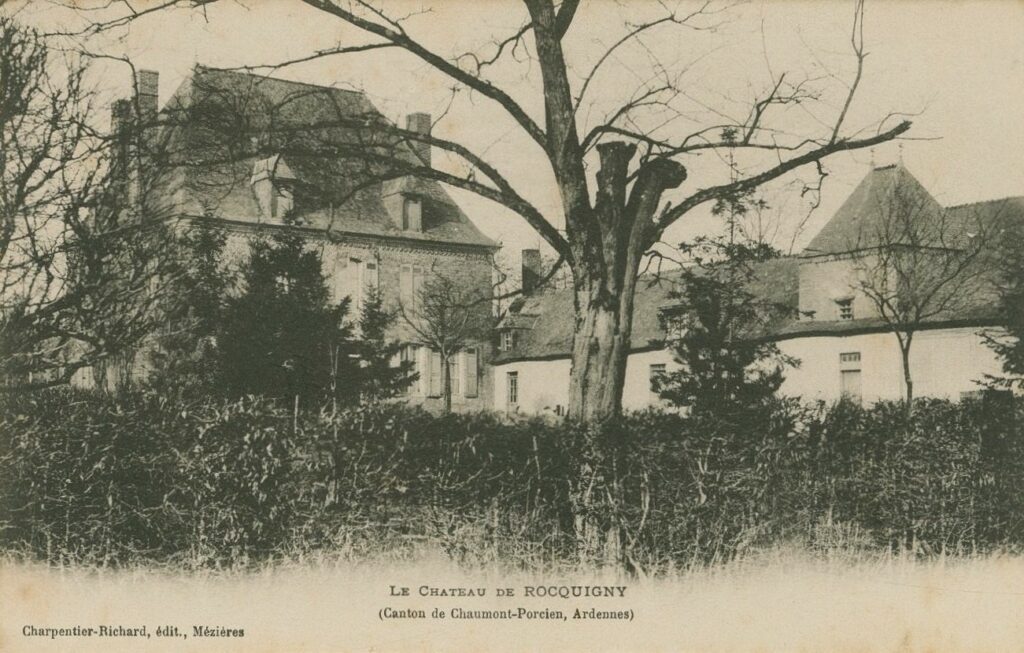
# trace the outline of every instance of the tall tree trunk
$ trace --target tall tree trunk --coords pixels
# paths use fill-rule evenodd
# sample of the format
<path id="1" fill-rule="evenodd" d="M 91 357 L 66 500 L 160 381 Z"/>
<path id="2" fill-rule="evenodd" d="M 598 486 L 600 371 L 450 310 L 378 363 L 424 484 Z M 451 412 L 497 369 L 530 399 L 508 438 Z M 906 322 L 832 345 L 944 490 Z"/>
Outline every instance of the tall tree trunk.
<path id="1" fill-rule="evenodd" d="M 908 419 L 911 417 L 913 410 L 914 390 L 910 364 L 910 352 L 913 334 L 909 334 L 899 339 L 901 353 L 901 357 L 905 388 L 904 398 L 905 404 L 905 414 Z"/>
<path id="2" fill-rule="evenodd" d="M 682 166 L 674 161 L 662 159 L 642 164 L 631 187 L 628 171 L 636 147 L 619 141 L 598 145 L 601 164 L 597 174 L 597 197 L 594 209 L 572 214 L 568 221 L 573 234 L 574 250 L 575 322 L 569 395 L 569 417 L 583 422 L 601 423 L 620 414 L 627 360 L 630 348 L 634 302 L 639 266 L 647 248 L 655 242 L 658 232 L 654 219 L 662 193 L 681 184 L 686 175 Z"/>
<path id="3" fill-rule="evenodd" d="M 618 278 L 585 278 L 576 280 L 575 301 L 575 327 L 572 348 L 572 365 L 569 393 L 569 414 L 571 418 L 588 423 L 599 423 L 620 414 L 626 367 L 631 341 L 632 318 L 636 281 L 636 265 Z"/>
<path id="4" fill-rule="evenodd" d="M 452 392 L 451 379 L 450 356 L 444 356 L 442 360 L 443 388 L 443 411 L 446 415 L 451 413 L 452 407 Z"/>
<path id="5" fill-rule="evenodd" d="M 625 435 L 614 423 L 614 418 L 621 414 L 623 389 L 630 346 L 637 275 L 642 257 L 658 234 L 654 218 L 663 191 L 681 184 L 686 175 L 681 165 L 665 160 L 642 165 L 630 189 L 628 169 L 636 147 L 619 142 L 598 145 L 601 163 L 597 176 L 598 191 L 594 209 L 572 215 L 568 221 L 573 233 L 573 261 L 575 317 L 569 396 L 569 417 L 596 429 L 589 441 L 594 450 L 586 453 L 577 476 L 573 502 L 578 549 L 582 560 L 596 560 L 626 568 L 630 556 L 624 536 L 627 525 L 621 522 L 626 500 L 623 478 L 628 462 Z"/>

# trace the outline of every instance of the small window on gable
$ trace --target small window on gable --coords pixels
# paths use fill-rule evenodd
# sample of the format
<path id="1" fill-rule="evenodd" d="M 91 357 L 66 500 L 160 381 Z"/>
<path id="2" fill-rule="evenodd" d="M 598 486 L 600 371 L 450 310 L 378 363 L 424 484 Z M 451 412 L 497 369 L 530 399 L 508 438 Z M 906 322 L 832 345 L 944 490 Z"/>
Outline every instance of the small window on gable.
<path id="1" fill-rule="evenodd" d="M 422 231 L 422 203 L 420 199 L 416 197 L 406 197 L 403 202 L 402 217 L 402 230 Z"/>
<path id="2" fill-rule="evenodd" d="M 836 300 L 838 312 L 838 319 L 846 321 L 854 319 L 853 302 L 852 297 Z"/>
<path id="3" fill-rule="evenodd" d="M 509 351 L 513 349 L 514 343 L 514 334 L 512 330 L 506 330 L 501 333 L 501 337 L 500 348 L 503 351 Z"/>

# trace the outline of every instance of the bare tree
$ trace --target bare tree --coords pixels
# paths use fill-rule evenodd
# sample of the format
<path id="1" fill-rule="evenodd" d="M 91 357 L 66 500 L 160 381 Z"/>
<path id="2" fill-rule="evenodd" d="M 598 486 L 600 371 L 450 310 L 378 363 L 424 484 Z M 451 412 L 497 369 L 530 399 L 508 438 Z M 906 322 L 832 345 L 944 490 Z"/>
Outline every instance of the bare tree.
<path id="1" fill-rule="evenodd" d="M 399 303 L 400 316 L 422 346 L 439 355 L 442 378 L 442 392 L 444 412 L 451 413 L 452 393 L 451 363 L 456 356 L 470 346 L 486 341 L 493 325 L 489 308 L 489 296 L 481 296 L 473 289 L 468 289 L 456 280 L 440 275 L 436 275 L 416 291 L 410 302 Z"/>
<path id="2" fill-rule="evenodd" d="M 904 397 L 908 416 L 912 410 L 914 387 L 911 369 L 911 349 L 916 333 L 930 322 L 955 320 L 963 317 L 963 313 L 983 302 L 990 280 L 990 268 L 987 260 L 1001 231 L 1002 211 L 989 212 L 965 207 L 959 210 L 943 208 L 916 184 L 902 183 L 898 176 L 906 173 L 900 168 L 896 168 L 897 177 L 886 191 L 877 196 L 873 206 L 868 209 L 872 219 L 866 220 L 847 249 L 851 250 L 855 277 L 852 290 L 863 294 L 897 340 L 900 349 L 905 392 Z"/>
<path id="3" fill-rule="evenodd" d="M 370 0 L 295 0 L 370 37 L 366 42 L 343 44 L 261 67 L 266 70 L 313 59 L 398 50 L 417 60 L 451 84 L 495 104 L 534 147 L 530 155 L 551 171 L 561 203 L 561 215 L 546 215 L 517 190 L 505 170 L 465 143 L 379 124 L 381 134 L 413 145 L 438 148 L 460 162 L 457 173 L 421 161 L 395 158 L 374 147 L 350 147 L 352 154 L 377 164 L 391 163 L 387 176 L 412 175 L 439 181 L 491 200 L 521 217 L 547 242 L 573 273 L 575 310 L 569 402 L 569 416 L 581 421 L 602 421 L 619 413 L 630 344 L 636 279 L 643 258 L 666 229 L 703 204 L 750 191 L 803 166 L 814 165 L 823 177 L 822 161 L 833 154 L 882 144 L 907 132 L 911 123 L 890 113 L 872 126 L 850 129 L 850 114 L 865 71 L 864 2 L 854 0 L 849 42 L 854 69 L 844 89 L 832 96 L 811 79 L 769 70 L 762 91 L 752 90 L 742 111 L 717 110 L 693 93 L 713 75 L 698 84 L 683 83 L 688 67 L 660 61 L 643 40 L 658 31 L 681 30 L 680 35 L 716 26 L 727 9 L 709 0 L 672 8 L 666 3 L 637 4 L 638 19 L 623 25 L 621 35 L 592 60 L 573 60 L 572 38 L 590 39 L 583 26 L 575 26 L 580 0 L 523 0 L 522 26 L 476 52 L 448 54 L 432 49 L 413 33 L 413 22 L 430 20 L 429 12 L 395 15 Z M 629 70 L 640 84 L 599 91 L 601 78 L 631 49 L 646 57 L 646 70 Z M 124 13 L 91 29 L 119 27 L 169 7 L 192 6 L 204 11 L 216 0 L 164 0 L 139 11 L 124 1 Z M 539 68 L 539 83 L 502 88 L 493 73 L 500 65 Z M 706 124 L 680 130 L 680 119 L 697 114 L 707 118 Z M 720 181 L 676 192 L 689 177 Z M 814 119 L 794 123 L 788 110 L 797 107 Z M 719 175 L 726 152 L 737 156 L 727 175 Z M 538 116 L 527 108 L 542 97 L 543 112 Z M 686 166 L 704 165 L 700 175 L 690 175 Z M 601 108 L 613 103 L 607 111 L 592 111 L 599 92 Z M 604 113 L 595 125 L 590 113 Z"/>
<path id="4" fill-rule="evenodd" d="M 146 181 L 131 172 L 141 131 L 130 128 L 131 106 L 122 103 L 118 117 L 124 128 L 112 136 L 94 124 L 98 112 L 94 95 L 84 83 L 87 65 L 81 58 L 60 54 L 42 35 L 19 24 L 13 16 L 0 14 L 0 372 L 7 390 L 23 390 L 67 383 L 78 369 L 94 367 L 103 383 L 103 371 L 119 359 L 128 367 L 133 347 L 159 325 L 160 289 L 173 278 L 173 257 L 168 257 L 170 233 L 165 227 L 145 221 L 138 208 Z"/>

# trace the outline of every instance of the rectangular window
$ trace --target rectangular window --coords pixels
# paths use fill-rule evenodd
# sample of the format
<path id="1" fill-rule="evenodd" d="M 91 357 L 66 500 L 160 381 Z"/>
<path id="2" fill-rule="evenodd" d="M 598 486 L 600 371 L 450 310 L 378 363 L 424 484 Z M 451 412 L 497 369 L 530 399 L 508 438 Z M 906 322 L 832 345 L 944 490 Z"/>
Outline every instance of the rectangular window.
<path id="1" fill-rule="evenodd" d="M 448 361 L 448 367 L 451 386 L 451 393 L 452 397 L 460 396 L 461 392 L 461 382 L 459 361 L 461 356 L 457 354 L 450 357 Z"/>
<path id="2" fill-rule="evenodd" d="M 411 303 L 414 316 L 418 315 L 422 309 L 422 297 L 425 273 L 425 268 L 421 266 L 413 266 L 412 271 L 412 299 Z"/>
<path id="3" fill-rule="evenodd" d="M 339 302 L 351 293 L 351 281 L 348 268 L 349 261 L 347 257 L 338 255 L 335 259 L 333 271 L 331 272 L 333 299 L 334 302 Z"/>
<path id="4" fill-rule="evenodd" d="M 413 299 L 413 267 L 407 264 L 403 264 L 400 269 L 400 300 L 402 308 L 407 312 L 412 311 Z"/>
<path id="5" fill-rule="evenodd" d="M 861 370 L 857 369 L 841 370 L 840 374 L 841 388 L 841 394 L 843 398 L 854 402 L 860 404 L 862 401 Z"/>
<path id="6" fill-rule="evenodd" d="M 403 203 L 402 224 L 403 230 L 409 230 L 420 231 L 422 224 L 422 202 L 417 198 L 406 197 Z"/>
<path id="7" fill-rule="evenodd" d="M 353 257 L 348 260 L 348 271 L 354 278 L 354 286 L 351 290 L 351 315 L 358 319 L 370 290 L 375 291 L 379 289 L 379 282 L 378 265 L 376 261 L 366 261 Z"/>
<path id="8" fill-rule="evenodd" d="M 428 394 L 432 397 L 438 397 L 442 395 L 442 386 L 443 382 L 442 375 L 442 363 L 440 353 L 432 350 L 429 355 L 429 387 Z"/>
<path id="9" fill-rule="evenodd" d="M 660 395 L 655 390 L 655 380 L 662 377 L 666 374 L 666 364 L 660 363 L 658 364 L 651 364 L 649 367 L 649 385 L 651 397 L 650 398 L 652 403 L 657 403 L 660 399 Z"/>
<path id="10" fill-rule="evenodd" d="M 837 300 L 838 315 L 838 319 L 846 321 L 854 319 L 853 304 L 853 299 L 843 299 L 841 300 Z"/>
<path id="11" fill-rule="evenodd" d="M 375 291 L 379 289 L 379 273 L 378 264 L 374 261 L 369 261 L 365 263 L 365 278 L 364 282 L 368 290 L 369 289 Z"/>
<path id="12" fill-rule="evenodd" d="M 512 330 L 506 330 L 501 333 L 501 337 L 500 348 L 503 351 L 508 351 L 512 350 L 514 343 L 514 336 Z"/>
<path id="13" fill-rule="evenodd" d="M 510 409 L 515 407 L 518 403 L 518 372 L 507 372 L 507 404 Z"/>
<path id="14" fill-rule="evenodd" d="M 400 353 L 400 363 L 411 363 L 410 370 L 410 374 L 415 374 L 419 372 L 419 345 L 408 345 L 403 347 Z M 403 390 L 404 395 L 412 393 L 419 394 L 418 389 L 420 382 L 416 381 Z"/>
<path id="15" fill-rule="evenodd" d="M 465 394 L 466 397 L 477 397 L 479 392 L 479 356 L 477 348 L 469 348 L 464 352 Z"/>
<path id="16" fill-rule="evenodd" d="M 839 355 L 840 371 L 841 394 L 843 398 L 859 403 L 862 401 L 862 387 L 861 352 L 844 352 Z"/>
<path id="17" fill-rule="evenodd" d="M 358 316 L 361 312 L 364 298 L 365 286 L 365 273 L 362 260 L 357 258 L 350 258 L 348 262 L 348 270 L 354 281 L 350 290 L 351 303 L 350 304 L 350 315 Z"/>

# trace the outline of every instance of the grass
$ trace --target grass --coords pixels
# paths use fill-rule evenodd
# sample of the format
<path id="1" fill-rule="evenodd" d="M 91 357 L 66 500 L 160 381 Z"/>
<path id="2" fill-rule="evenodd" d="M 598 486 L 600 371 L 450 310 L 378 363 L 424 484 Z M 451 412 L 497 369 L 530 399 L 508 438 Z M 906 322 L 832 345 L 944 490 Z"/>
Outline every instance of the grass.
<path id="1" fill-rule="evenodd" d="M 326 557 L 269 566 L 256 571 L 178 573 L 149 567 L 117 570 L 53 569 L 13 562 L 0 566 L 0 651 L 144 651 L 181 650 L 246 651 L 542 651 L 859 652 L 889 651 L 933 653 L 959 651 L 972 653 L 1024 651 L 1024 558 L 1006 555 L 936 558 L 923 562 L 908 556 L 831 552 L 825 556 L 794 548 L 776 548 L 719 565 L 678 570 L 656 579 L 622 579 L 611 573 L 561 572 L 540 576 L 534 573 L 458 568 L 442 554 L 421 549 L 415 561 L 352 561 Z M 499 609 L 513 607 L 562 610 L 569 616 L 576 607 L 635 611 L 634 621 L 490 621 L 419 619 L 380 621 L 379 610 L 385 607 L 424 609 Z M 190 632 L 193 624 L 245 628 L 245 639 L 210 638 L 186 641 L 95 638 L 54 640 L 24 637 L 20 631 L 25 624 L 50 627 L 99 624 L 148 625 L 151 634 L 162 623 Z M 523 585 L 627 585 L 625 598 L 577 599 L 525 598 Z M 418 596 L 420 586 L 488 588 L 484 599 Z M 411 597 L 390 597 L 390 585 L 411 587 Z M 498 587 L 516 588 L 516 598 L 496 598 Z"/>

